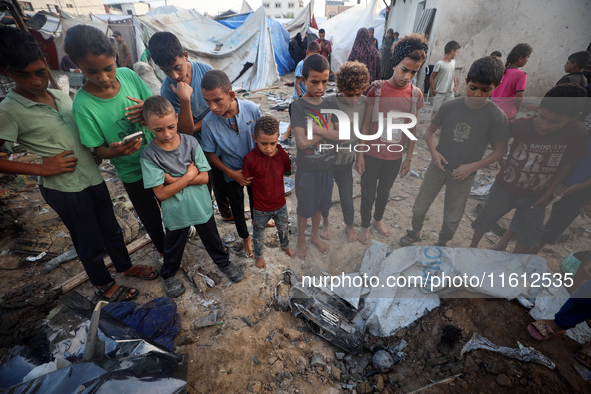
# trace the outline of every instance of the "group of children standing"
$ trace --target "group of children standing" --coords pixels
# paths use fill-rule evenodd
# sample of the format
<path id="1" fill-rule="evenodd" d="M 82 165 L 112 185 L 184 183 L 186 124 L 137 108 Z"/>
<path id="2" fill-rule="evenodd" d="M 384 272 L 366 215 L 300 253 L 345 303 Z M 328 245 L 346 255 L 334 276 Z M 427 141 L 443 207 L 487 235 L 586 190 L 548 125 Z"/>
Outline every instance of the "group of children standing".
<path id="1" fill-rule="evenodd" d="M 114 48 L 104 34 L 91 26 L 78 25 L 65 32 L 65 52 L 88 79 L 73 101 L 63 93 L 48 88 L 48 69 L 33 36 L 12 28 L 1 28 L 0 71 L 14 80 L 17 86 L 0 105 L 0 145 L 5 141 L 18 142 L 43 158 L 41 165 L 0 160 L 0 172 L 39 175 L 41 194 L 64 222 L 98 296 L 114 301 L 130 300 L 138 296 L 138 290 L 116 284 L 102 261 L 106 249 L 119 272 L 143 279 L 155 279 L 160 273 L 167 296 L 176 297 L 186 291 L 177 276 L 187 238 L 196 232 L 216 266 L 235 283 L 243 278 L 243 270 L 231 262 L 214 223 L 210 183 L 221 211 L 225 207 L 224 219 L 233 219 L 245 251 L 260 269 L 266 267 L 263 251 L 265 227 L 276 225 L 282 249 L 292 257 L 282 175 L 291 168 L 290 158 L 279 144 L 279 122 L 271 116 L 261 116 L 255 103 L 237 99 L 227 75 L 202 63 L 190 62 L 178 39 L 171 33 L 156 33 L 148 43 L 152 58 L 167 75 L 159 96 L 153 96 L 141 79 L 128 68 L 116 68 Z M 437 245 L 444 246 L 452 239 L 461 220 L 476 171 L 502 158 L 507 152 L 507 140 L 513 136 L 514 142 L 485 207 L 473 225 L 475 231 L 471 247 L 477 245 L 484 232 L 505 213 L 516 206 L 517 253 L 539 245 L 545 206 L 573 166 L 573 160 L 590 157 L 585 126 L 576 120 L 582 110 L 580 100 L 569 98 L 586 96 L 585 89 L 572 84 L 558 85 L 546 94 L 537 117 L 507 122 L 514 114 L 512 109 L 500 108 L 489 99 L 502 86 L 504 98 L 512 90 L 518 98 L 525 88 L 525 78 L 516 71 L 526 63 L 532 49 L 526 44 L 510 53 L 507 68 L 493 56 L 474 61 L 466 79 L 468 90 L 466 98 L 451 99 L 455 90 L 454 59 L 460 44 L 450 42 L 433 84 L 442 102 L 424 136 L 432 158 L 413 207 L 412 229 L 399 241 L 403 246 L 418 241 L 425 217 L 442 186 L 446 185 L 444 221 Z M 367 67 L 359 62 L 346 62 L 336 74 L 339 94 L 331 98 L 324 97 L 331 66 L 312 42 L 296 74 L 296 99 L 290 107 L 290 122 L 297 148 L 296 190 L 298 235 L 295 256 L 307 258 L 305 230 L 309 218 L 312 223 L 311 242 L 324 254 L 330 249 L 323 239 L 330 239 L 329 215 L 334 181 L 339 191 L 348 240 L 368 244 L 370 224 L 385 236 L 391 231 L 382 221 L 396 175 L 404 176 L 410 171 L 417 128 L 412 127 L 408 133 L 387 131 L 385 125 L 389 112 L 417 114 L 424 105 L 422 92 L 410 83 L 426 60 L 426 38 L 415 34 L 398 39 L 392 51 L 393 76 L 388 80 L 371 83 Z M 143 265 L 132 265 L 113 211 L 108 191 L 96 163 L 109 158 L 163 261 L 160 272 Z M 359 141 L 356 132 L 341 140 L 338 117 L 330 110 L 339 110 L 349 115 L 352 130 L 360 127 L 369 148 L 361 152 L 354 148 Z M 358 234 L 353 229 L 353 164 L 361 176 L 361 228 Z M 244 187 L 249 197 L 253 223 L 253 239 L 249 234 L 244 206 Z M 591 174 L 581 174 L 579 166 L 571 184 L 587 184 Z M 583 60 L 569 60 L 571 75 Z M 441 127 L 441 135 L 436 145 L 434 132 Z M 483 158 L 489 143 L 494 151 Z M 443 77 L 446 87 L 437 86 Z"/>

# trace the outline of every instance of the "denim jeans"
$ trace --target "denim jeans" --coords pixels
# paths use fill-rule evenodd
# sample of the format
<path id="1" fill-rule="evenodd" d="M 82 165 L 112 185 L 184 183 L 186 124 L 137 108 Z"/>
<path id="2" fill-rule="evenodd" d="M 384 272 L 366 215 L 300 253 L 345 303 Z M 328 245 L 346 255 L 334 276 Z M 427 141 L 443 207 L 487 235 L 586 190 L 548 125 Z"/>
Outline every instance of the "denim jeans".
<path id="1" fill-rule="evenodd" d="M 289 247 L 288 228 L 288 214 L 286 205 L 277 210 L 276 211 L 261 211 L 254 209 L 254 221 L 253 238 L 255 258 L 263 258 L 263 250 L 265 238 L 265 231 L 267 223 L 270 219 L 274 219 L 277 229 L 282 250 Z"/>

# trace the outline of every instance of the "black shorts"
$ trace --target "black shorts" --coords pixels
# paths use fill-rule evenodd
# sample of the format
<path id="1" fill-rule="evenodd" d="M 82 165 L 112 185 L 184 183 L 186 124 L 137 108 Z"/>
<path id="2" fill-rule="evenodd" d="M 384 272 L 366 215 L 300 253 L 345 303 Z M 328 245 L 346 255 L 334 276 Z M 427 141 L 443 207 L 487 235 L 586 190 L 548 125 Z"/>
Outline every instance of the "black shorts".
<path id="1" fill-rule="evenodd" d="M 315 215 L 318 211 L 322 211 L 324 217 L 328 217 L 328 212 L 332 204 L 332 194 L 334 181 L 333 176 L 333 167 L 327 169 L 315 171 L 307 171 L 297 170 L 295 177 L 295 190 L 298 203 L 297 208 L 297 214 L 302 217 L 306 218 L 310 218 Z"/>

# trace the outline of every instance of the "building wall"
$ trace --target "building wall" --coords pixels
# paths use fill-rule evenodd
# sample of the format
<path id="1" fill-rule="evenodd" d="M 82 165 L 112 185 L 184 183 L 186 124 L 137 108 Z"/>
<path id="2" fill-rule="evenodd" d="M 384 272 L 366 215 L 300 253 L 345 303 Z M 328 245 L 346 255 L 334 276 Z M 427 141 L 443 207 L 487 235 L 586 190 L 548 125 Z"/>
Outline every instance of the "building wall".
<path id="1" fill-rule="evenodd" d="M 262 3 L 265 8 L 265 14 L 270 17 L 274 18 L 283 16 L 291 13 L 295 16 L 300 13 L 310 0 L 263 0 Z M 289 7 L 291 3 L 294 7 Z"/>
<path id="2" fill-rule="evenodd" d="M 34 0 L 22 1 L 18 0 L 24 12 L 38 12 L 42 10 L 56 12 L 58 8 L 70 14 L 79 15 L 87 15 L 90 13 L 105 13 L 105 9 L 102 0 Z"/>
<path id="3" fill-rule="evenodd" d="M 407 0 L 406 3 L 398 0 L 391 11 L 388 27 L 400 32 L 401 36 L 411 32 L 423 6 L 437 9 L 429 39 L 429 51 L 428 64 L 434 64 L 443 57 L 445 44 L 451 40 L 459 41 L 461 48 L 456 59 L 457 66 L 464 68 L 456 70 L 459 92 L 464 95 L 466 88 L 464 80 L 473 61 L 496 50 L 502 51 L 504 60 L 512 47 L 519 43 L 525 42 L 531 45 L 534 49 L 528 63 L 523 69 L 529 76 L 525 96 L 541 96 L 565 74 L 563 66 L 569 54 L 586 49 L 591 39 L 588 28 L 591 17 L 591 0 L 499 0 L 495 1 L 481 0 L 427 0 L 423 2 L 415 0 Z"/>

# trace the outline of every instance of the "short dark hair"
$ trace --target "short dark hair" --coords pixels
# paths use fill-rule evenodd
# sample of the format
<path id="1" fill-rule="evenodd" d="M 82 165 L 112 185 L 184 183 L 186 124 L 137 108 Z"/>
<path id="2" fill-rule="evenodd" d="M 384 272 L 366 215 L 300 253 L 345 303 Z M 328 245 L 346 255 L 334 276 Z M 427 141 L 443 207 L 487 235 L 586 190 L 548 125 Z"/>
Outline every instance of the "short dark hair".
<path id="1" fill-rule="evenodd" d="M 467 75 L 467 81 L 470 82 L 470 81 L 487 85 L 499 86 L 505 71 L 504 66 L 501 60 L 491 56 L 478 59 L 472 63 Z"/>
<path id="2" fill-rule="evenodd" d="M 502 57 L 502 53 L 499 51 L 494 51 L 488 56 L 501 57 Z"/>
<path id="3" fill-rule="evenodd" d="M 550 89 L 541 100 L 540 107 L 541 109 L 545 109 L 559 115 L 570 117 L 576 117 L 582 111 L 586 101 L 587 94 L 585 88 L 575 84 L 569 83 L 557 85 Z"/>
<path id="4" fill-rule="evenodd" d="M 275 117 L 271 116 L 262 116 L 257 119 L 254 131 L 257 136 L 261 134 L 268 135 L 274 135 L 279 132 L 279 121 Z"/>
<path id="5" fill-rule="evenodd" d="M 220 70 L 208 70 L 204 75 L 201 81 L 201 87 L 203 90 L 210 91 L 214 90 L 218 88 L 222 89 L 226 93 L 230 92 L 232 89 L 231 81 L 230 80 L 226 73 Z"/>
<path id="6" fill-rule="evenodd" d="M 314 54 L 307 57 L 304 61 L 302 69 L 302 76 L 307 79 L 310 71 L 323 72 L 330 69 L 329 63 L 325 57 L 319 54 Z"/>
<path id="7" fill-rule="evenodd" d="M 315 41 L 312 41 L 308 43 L 307 47 L 307 51 L 310 52 L 321 52 L 321 48 L 319 43 Z"/>
<path id="8" fill-rule="evenodd" d="M 90 54 L 97 56 L 103 55 L 114 58 L 116 57 L 115 49 L 112 43 L 106 35 L 101 31 L 94 27 L 86 25 L 76 25 L 67 30 L 64 40 L 64 49 L 66 53 L 74 63 L 76 63 Z"/>
<path id="9" fill-rule="evenodd" d="M 159 66 L 170 66 L 175 62 L 177 57 L 183 57 L 184 53 L 183 47 L 177 37 L 173 34 L 169 32 L 156 32 L 150 39 L 148 43 L 148 48 L 153 61 Z"/>
<path id="10" fill-rule="evenodd" d="M 572 63 L 576 63 L 579 69 L 584 69 L 589 63 L 591 59 L 591 53 L 590 53 L 586 51 L 580 51 L 572 54 L 568 57 L 568 61 Z"/>
<path id="11" fill-rule="evenodd" d="M 144 101 L 143 108 L 143 117 L 146 122 L 150 117 L 155 115 L 159 117 L 165 116 L 175 112 L 174 108 L 168 99 L 162 96 L 156 95 L 148 98 Z"/>
<path id="12" fill-rule="evenodd" d="M 0 67 L 9 70 L 19 71 L 25 69 L 31 63 L 45 58 L 34 36 L 31 34 L 12 27 L 2 26 L 0 28 Z"/>
<path id="13" fill-rule="evenodd" d="M 460 44 L 456 41 L 454 41 L 452 40 L 447 43 L 444 48 L 444 53 L 446 54 L 451 52 L 454 50 L 459 49 L 461 48 Z"/>
<path id="14" fill-rule="evenodd" d="M 321 28 L 320 30 L 319 28 L 319 32 L 318 30 L 319 34 L 325 33 L 325 29 Z"/>

